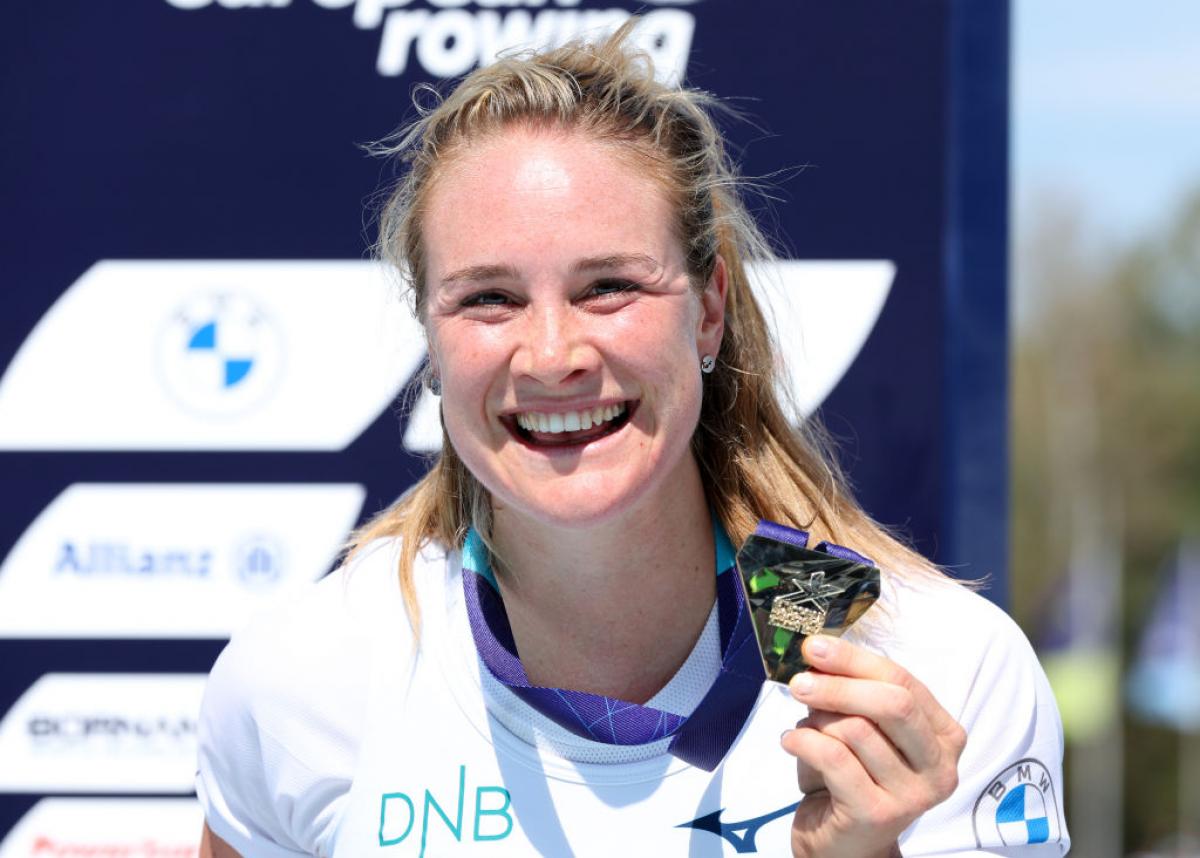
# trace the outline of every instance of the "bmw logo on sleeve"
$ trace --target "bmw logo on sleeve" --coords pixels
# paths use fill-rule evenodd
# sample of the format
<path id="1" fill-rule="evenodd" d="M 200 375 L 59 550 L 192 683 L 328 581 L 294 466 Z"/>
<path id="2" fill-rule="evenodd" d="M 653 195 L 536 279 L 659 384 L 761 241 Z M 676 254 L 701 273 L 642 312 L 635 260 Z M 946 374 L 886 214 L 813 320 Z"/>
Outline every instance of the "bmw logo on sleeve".
<path id="1" fill-rule="evenodd" d="M 1004 846 L 1061 842 L 1062 828 L 1058 812 L 1054 783 L 1046 767 L 1036 759 L 1028 758 L 1013 764 L 992 780 L 976 802 L 973 818 L 977 847 Z"/>

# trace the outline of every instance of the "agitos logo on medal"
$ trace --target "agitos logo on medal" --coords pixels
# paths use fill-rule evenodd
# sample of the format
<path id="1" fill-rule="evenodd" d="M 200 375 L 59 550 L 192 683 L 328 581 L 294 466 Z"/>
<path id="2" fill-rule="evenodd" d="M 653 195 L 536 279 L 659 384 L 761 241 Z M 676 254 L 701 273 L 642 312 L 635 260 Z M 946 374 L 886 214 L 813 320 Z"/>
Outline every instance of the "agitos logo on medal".
<path id="1" fill-rule="evenodd" d="M 310 0 L 318 7 L 332 11 L 353 7 L 352 21 L 361 30 L 382 30 L 375 68 L 382 77 L 401 76 L 414 66 L 434 77 L 449 78 L 464 74 L 477 65 L 490 64 L 501 51 L 562 44 L 578 36 L 617 27 L 637 10 L 643 15 L 634 40 L 652 57 L 658 77 L 675 80 L 684 77 L 696 24 L 695 15 L 680 8 L 648 8 L 691 6 L 700 0 L 616 0 L 629 8 L 597 8 L 602 0 L 592 0 L 585 9 L 582 0 L 368 0 Z M 286 9 L 293 0 L 165 0 L 170 5 L 181 10 L 196 10 L 208 7 Z"/>

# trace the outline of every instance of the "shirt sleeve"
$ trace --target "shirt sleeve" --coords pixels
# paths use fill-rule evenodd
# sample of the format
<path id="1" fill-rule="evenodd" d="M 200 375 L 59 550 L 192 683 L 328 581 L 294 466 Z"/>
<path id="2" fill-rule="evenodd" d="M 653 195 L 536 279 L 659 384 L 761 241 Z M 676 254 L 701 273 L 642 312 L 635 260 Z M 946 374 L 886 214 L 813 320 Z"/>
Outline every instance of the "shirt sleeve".
<path id="1" fill-rule="evenodd" d="M 209 676 L 199 718 L 196 789 L 210 829 L 240 853 L 251 858 L 284 858 L 328 854 L 352 783 L 365 728 L 375 629 L 403 617 L 393 573 L 393 551 L 369 551 L 356 563 L 323 579 L 297 598 L 266 611 L 236 635 L 219 656 Z"/>
<path id="2" fill-rule="evenodd" d="M 266 764 L 268 756 L 277 756 L 281 750 L 258 728 L 250 702 L 253 694 L 248 659 L 251 654 L 241 640 L 235 640 L 220 655 L 210 674 L 202 705 L 198 729 L 198 765 L 196 789 L 209 828 L 241 855 L 286 858 L 308 855 L 289 833 L 286 820 L 288 808 L 276 799 Z"/>
<path id="3" fill-rule="evenodd" d="M 899 843 L 904 856 L 1008 856 L 1034 858 L 1065 855 L 1071 846 L 1063 810 L 1062 777 L 1063 736 L 1060 717 L 1048 681 L 1025 635 L 1006 614 L 980 597 L 963 592 L 963 609 L 953 623 L 941 623 L 940 664 L 919 677 L 967 731 L 967 743 L 959 764 L 959 786 L 949 799 L 926 813 L 907 830 Z"/>

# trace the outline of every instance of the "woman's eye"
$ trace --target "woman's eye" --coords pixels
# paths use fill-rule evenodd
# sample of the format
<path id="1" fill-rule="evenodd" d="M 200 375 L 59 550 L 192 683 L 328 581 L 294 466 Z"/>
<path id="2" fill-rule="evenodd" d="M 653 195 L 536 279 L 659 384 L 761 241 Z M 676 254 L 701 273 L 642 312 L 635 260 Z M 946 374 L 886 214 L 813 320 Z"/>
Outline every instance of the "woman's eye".
<path id="1" fill-rule="evenodd" d="M 620 294 L 634 291 L 638 288 L 637 284 L 630 281 L 613 279 L 599 281 L 592 286 L 591 293 L 597 296 L 604 296 Z"/>
<path id="2" fill-rule="evenodd" d="M 503 293 L 492 291 L 473 294 L 463 300 L 462 304 L 469 307 L 476 306 L 483 306 L 487 307 L 498 306 L 503 306 L 509 303 L 509 297 Z"/>

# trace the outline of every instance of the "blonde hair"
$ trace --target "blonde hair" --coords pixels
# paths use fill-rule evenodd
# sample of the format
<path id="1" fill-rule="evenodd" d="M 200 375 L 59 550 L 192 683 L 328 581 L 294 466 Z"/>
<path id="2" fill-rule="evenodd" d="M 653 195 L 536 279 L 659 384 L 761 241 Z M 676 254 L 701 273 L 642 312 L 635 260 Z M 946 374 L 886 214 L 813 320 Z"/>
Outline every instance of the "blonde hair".
<path id="1" fill-rule="evenodd" d="M 705 376 L 701 416 L 691 442 L 711 507 L 736 545 L 748 536 L 761 517 L 811 531 L 815 537 L 850 546 L 893 573 L 941 575 L 935 567 L 870 519 L 851 497 L 822 431 L 811 419 L 797 428 L 777 393 L 778 353 L 747 277 L 747 263 L 772 259 L 771 249 L 740 197 L 740 179 L 710 113 L 721 106 L 707 93 L 657 82 L 649 58 L 628 46 L 636 18 L 599 43 L 574 42 L 555 49 L 504 58 L 465 77 L 452 92 L 376 151 L 406 161 L 407 170 L 387 201 L 381 215 L 377 254 L 400 271 L 419 317 L 424 317 L 426 267 L 421 227 L 431 186 L 443 164 L 462 148 L 511 126 L 563 129 L 621 146 L 665 188 L 674 205 L 691 281 L 701 291 L 712 275 L 718 254 L 724 260 L 728 279 L 725 330 L 714 373 Z M 353 535 L 351 554 L 375 538 L 401 537 L 400 582 L 414 627 L 418 621 L 413 573 L 415 555 L 428 540 L 459 547 L 471 525 L 486 541 L 491 531 L 491 504 L 486 490 L 469 472 L 443 432 L 443 449 L 427 474 L 396 503 L 373 518 Z"/>

